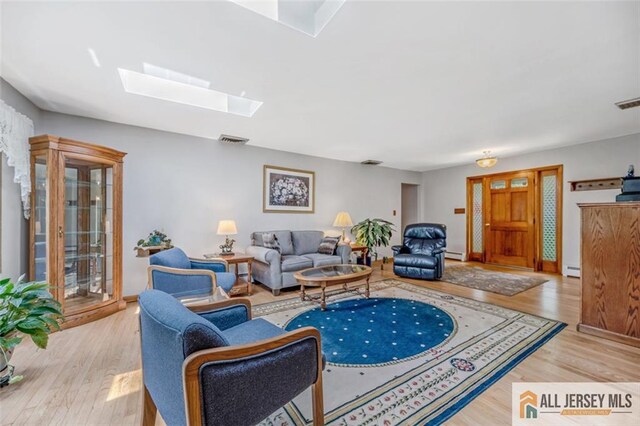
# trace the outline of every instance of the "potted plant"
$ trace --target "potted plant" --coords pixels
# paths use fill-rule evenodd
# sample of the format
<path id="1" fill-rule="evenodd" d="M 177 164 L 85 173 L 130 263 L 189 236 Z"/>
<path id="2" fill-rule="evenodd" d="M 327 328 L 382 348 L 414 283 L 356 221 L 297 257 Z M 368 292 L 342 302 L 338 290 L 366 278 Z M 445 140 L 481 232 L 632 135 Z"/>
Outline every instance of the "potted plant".
<path id="1" fill-rule="evenodd" d="M 351 227 L 351 233 L 355 235 L 357 243 L 366 246 L 368 249 L 368 255 L 366 260 L 362 259 L 367 265 L 371 266 L 371 257 L 372 255 L 376 261 L 378 257 L 377 247 L 385 247 L 389 245 L 392 234 L 395 231 L 393 223 L 382 219 L 368 219 L 368 218 Z"/>
<path id="2" fill-rule="evenodd" d="M 137 257 L 145 257 L 163 250 L 173 248 L 172 241 L 166 234 L 158 230 L 154 230 L 146 239 L 141 239 L 137 242 L 137 246 L 133 249 L 137 251 Z"/>
<path id="3" fill-rule="evenodd" d="M 61 304 L 55 300 L 48 290 L 49 286 L 46 282 L 24 282 L 24 275 L 15 284 L 8 278 L 0 280 L 0 385 L 4 385 L 21 380 L 23 376 L 13 376 L 13 367 L 8 364 L 15 348 L 23 339 L 25 335 L 29 335 L 38 348 L 46 349 L 48 341 L 48 335 L 52 329 L 59 330 L 58 320 L 63 319 Z"/>

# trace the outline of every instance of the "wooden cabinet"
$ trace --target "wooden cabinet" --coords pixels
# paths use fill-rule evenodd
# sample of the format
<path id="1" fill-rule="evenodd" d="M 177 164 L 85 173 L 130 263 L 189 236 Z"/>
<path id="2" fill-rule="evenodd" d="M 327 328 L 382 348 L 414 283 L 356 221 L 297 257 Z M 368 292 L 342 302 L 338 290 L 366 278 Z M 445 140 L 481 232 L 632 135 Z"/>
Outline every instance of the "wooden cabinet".
<path id="1" fill-rule="evenodd" d="M 635 346 L 640 346 L 640 202 L 621 202 L 614 203 L 579 204 L 581 211 L 581 262 L 582 304 L 581 319 L 577 330 Z"/>
<path id="2" fill-rule="evenodd" d="M 51 291 L 55 298 L 62 303 L 66 319 L 62 326 L 67 328 L 100 318 L 126 307 L 122 297 L 122 177 L 124 153 L 105 147 L 44 134 L 30 139 L 32 188 L 31 197 L 30 241 L 30 260 L 29 271 L 31 280 L 46 281 L 52 286 Z"/>

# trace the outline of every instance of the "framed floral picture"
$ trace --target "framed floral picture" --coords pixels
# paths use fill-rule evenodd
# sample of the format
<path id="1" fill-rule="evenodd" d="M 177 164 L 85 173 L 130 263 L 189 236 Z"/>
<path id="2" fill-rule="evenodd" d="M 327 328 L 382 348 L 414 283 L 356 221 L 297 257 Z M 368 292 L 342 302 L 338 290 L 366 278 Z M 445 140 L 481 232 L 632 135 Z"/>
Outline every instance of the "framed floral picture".
<path id="1" fill-rule="evenodd" d="M 315 173 L 311 171 L 292 169 L 268 165 L 264 165 L 263 188 L 263 211 L 270 213 L 314 213 L 315 207 Z"/>

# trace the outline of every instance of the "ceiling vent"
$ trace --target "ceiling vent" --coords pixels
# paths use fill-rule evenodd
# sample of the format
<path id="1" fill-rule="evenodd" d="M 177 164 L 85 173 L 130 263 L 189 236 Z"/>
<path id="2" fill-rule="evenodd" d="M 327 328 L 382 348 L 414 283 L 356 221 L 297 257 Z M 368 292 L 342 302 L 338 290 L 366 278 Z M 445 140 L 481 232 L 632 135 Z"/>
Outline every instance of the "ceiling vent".
<path id="1" fill-rule="evenodd" d="M 249 140 L 250 139 L 240 137 L 222 134 L 218 137 L 218 141 L 224 143 L 232 145 L 242 145 L 246 144 Z"/>
<path id="2" fill-rule="evenodd" d="M 366 165 L 377 165 L 382 164 L 382 161 L 374 160 L 364 160 L 366 161 L 362 161 L 361 164 Z"/>
<path id="3" fill-rule="evenodd" d="M 623 110 L 640 106 L 640 98 L 634 98 L 636 99 L 632 99 L 619 102 L 615 104 L 616 106 L 622 110 Z"/>

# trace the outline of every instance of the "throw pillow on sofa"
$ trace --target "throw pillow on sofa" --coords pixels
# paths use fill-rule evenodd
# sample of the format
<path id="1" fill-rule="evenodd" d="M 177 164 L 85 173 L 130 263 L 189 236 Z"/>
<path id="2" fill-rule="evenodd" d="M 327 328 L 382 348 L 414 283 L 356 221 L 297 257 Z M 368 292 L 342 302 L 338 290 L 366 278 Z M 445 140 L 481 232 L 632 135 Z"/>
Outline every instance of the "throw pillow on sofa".
<path id="1" fill-rule="evenodd" d="M 318 249 L 318 253 L 329 255 L 333 255 L 340 240 L 340 237 L 324 237 Z"/>
<path id="2" fill-rule="evenodd" d="M 264 233 L 262 234 L 263 246 L 266 248 L 273 249 L 279 252 L 281 252 L 281 248 L 277 238 L 275 234 L 273 233 Z"/>

